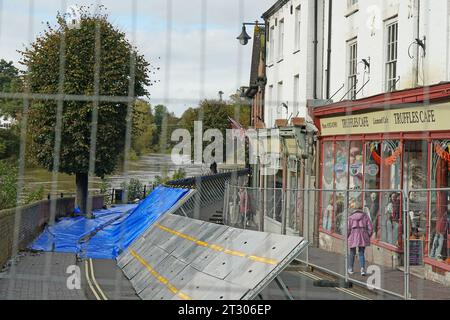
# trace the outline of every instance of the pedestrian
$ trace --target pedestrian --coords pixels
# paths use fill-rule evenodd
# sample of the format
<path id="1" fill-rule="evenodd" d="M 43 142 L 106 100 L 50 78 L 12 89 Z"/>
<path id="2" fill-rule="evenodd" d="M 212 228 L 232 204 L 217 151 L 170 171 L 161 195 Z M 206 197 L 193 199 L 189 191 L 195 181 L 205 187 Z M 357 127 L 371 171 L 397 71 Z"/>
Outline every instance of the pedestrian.
<path id="1" fill-rule="evenodd" d="M 219 173 L 217 171 L 217 163 L 214 161 L 210 166 L 211 174 L 215 174 Z"/>
<path id="2" fill-rule="evenodd" d="M 249 203 L 249 199 L 246 188 L 241 187 L 239 193 L 239 203 L 240 215 L 241 219 L 240 222 L 241 226 L 245 229 L 246 225 L 246 221 L 248 218 Z"/>
<path id="3" fill-rule="evenodd" d="M 356 252 L 358 248 L 359 262 L 361 270 L 361 275 L 364 276 L 366 275 L 365 271 L 366 266 L 365 259 L 365 248 L 370 246 L 370 239 L 373 233 L 373 226 L 370 217 L 362 209 L 362 202 L 356 199 L 354 207 L 354 211 L 348 219 L 347 228 L 347 235 L 348 245 L 350 252 L 349 256 L 348 271 L 349 275 L 354 273 L 353 269 Z"/>

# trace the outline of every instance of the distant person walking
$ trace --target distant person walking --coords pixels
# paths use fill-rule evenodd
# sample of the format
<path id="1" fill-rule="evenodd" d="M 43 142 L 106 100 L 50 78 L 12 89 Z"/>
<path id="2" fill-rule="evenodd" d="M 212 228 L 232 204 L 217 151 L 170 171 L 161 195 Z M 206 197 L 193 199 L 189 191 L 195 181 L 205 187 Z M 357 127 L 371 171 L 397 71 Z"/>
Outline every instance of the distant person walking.
<path id="1" fill-rule="evenodd" d="M 212 174 L 216 174 L 218 173 L 217 168 L 217 163 L 214 161 L 210 166 L 211 175 Z"/>
<path id="2" fill-rule="evenodd" d="M 248 221 L 249 215 L 248 217 L 249 205 L 249 199 L 247 191 L 245 188 L 241 188 L 239 192 L 239 198 L 240 224 L 245 230 L 246 226 L 246 222 L 248 225 Z"/>
<path id="3" fill-rule="evenodd" d="M 359 258 L 359 262 L 361 270 L 361 275 L 364 276 L 366 275 L 365 270 L 366 265 L 365 260 L 365 248 L 370 246 L 370 239 L 373 233 L 373 226 L 370 217 L 362 209 L 362 203 L 356 201 L 354 209 L 355 209 L 351 216 L 348 219 L 348 234 L 348 245 L 350 252 L 349 257 L 348 274 L 354 274 L 353 267 L 356 254 L 356 250 L 358 247 Z"/>

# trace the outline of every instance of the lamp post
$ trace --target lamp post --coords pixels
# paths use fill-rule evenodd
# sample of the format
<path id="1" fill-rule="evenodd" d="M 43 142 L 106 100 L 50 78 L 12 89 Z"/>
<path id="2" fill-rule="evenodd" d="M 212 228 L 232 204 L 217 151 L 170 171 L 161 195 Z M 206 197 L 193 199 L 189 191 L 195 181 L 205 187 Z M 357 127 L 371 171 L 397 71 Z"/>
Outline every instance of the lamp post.
<path id="1" fill-rule="evenodd" d="M 258 26 L 264 23 L 261 23 L 257 21 L 256 21 L 252 23 L 243 23 L 242 30 L 241 34 L 237 37 L 241 45 L 247 45 L 249 40 L 252 39 L 246 30 L 246 25 L 251 25 Z"/>

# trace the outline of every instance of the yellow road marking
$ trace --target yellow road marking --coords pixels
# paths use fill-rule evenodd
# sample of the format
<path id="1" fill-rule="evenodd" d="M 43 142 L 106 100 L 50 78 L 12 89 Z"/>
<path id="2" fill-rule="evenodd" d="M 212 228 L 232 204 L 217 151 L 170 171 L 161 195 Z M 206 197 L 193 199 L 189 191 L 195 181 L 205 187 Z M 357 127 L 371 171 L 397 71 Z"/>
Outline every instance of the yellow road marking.
<path id="1" fill-rule="evenodd" d="M 95 278 L 93 262 L 92 259 L 89 259 L 90 267 L 91 277 L 94 284 L 96 288 L 100 294 L 102 296 L 103 300 L 108 300 L 107 296 L 104 293 L 98 284 L 96 278 Z"/>
<path id="2" fill-rule="evenodd" d="M 90 279 L 89 272 L 89 265 L 87 259 L 85 262 L 85 269 L 86 277 L 88 284 L 90 288 L 97 300 L 101 300 L 100 296 L 97 293 L 94 288 Z"/>
<path id="3" fill-rule="evenodd" d="M 133 256 L 135 258 L 159 281 L 163 284 L 173 293 L 179 296 L 181 299 L 186 300 L 192 300 L 189 296 L 183 293 L 174 286 L 170 284 L 168 280 L 162 276 L 147 263 L 138 253 L 133 250 L 130 250 L 130 252 Z"/>
<path id="4" fill-rule="evenodd" d="M 240 257 L 247 258 L 253 261 L 272 265 L 276 265 L 280 262 L 273 259 L 251 255 L 248 255 L 244 253 L 239 251 L 226 249 L 220 246 L 213 244 L 208 243 L 187 235 L 175 230 L 173 230 L 158 223 L 155 223 L 155 226 L 165 231 L 175 235 L 179 237 L 195 243 L 200 246 L 209 248 L 216 251 L 231 255 Z"/>

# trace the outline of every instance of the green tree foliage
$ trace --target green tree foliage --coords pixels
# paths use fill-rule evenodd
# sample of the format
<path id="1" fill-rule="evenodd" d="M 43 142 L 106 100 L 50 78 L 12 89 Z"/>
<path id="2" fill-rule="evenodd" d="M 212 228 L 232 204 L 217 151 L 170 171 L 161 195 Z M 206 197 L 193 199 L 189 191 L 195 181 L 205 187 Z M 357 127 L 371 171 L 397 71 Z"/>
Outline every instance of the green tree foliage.
<path id="1" fill-rule="evenodd" d="M 155 134 L 156 130 L 156 125 L 154 122 L 154 117 L 152 113 L 151 106 L 147 102 L 142 100 L 138 100 L 135 105 L 134 109 L 133 120 L 132 148 L 137 156 L 141 156 L 149 153 L 154 150 L 153 142 L 153 138 Z"/>
<path id="2" fill-rule="evenodd" d="M 0 210 L 10 208 L 15 206 L 17 201 L 17 178 L 18 172 L 17 167 L 14 166 L 5 161 L 0 161 Z"/>
<path id="3" fill-rule="evenodd" d="M 53 27 L 48 24 L 46 29 L 22 54 L 23 58 L 21 62 L 27 69 L 25 76 L 27 86 L 32 93 L 56 94 L 62 89 L 65 94 L 95 96 L 97 87 L 100 96 L 132 96 L 137 97 L 147 95 L 146 86 L 150 85 L 149 72 L 150 65 L 127 40 L 124 33 L 110 23 L 105 13 L 90 14 L 87 8 L 81 7 L 80 28 L 70 28 L 62 15 L 57 14 L 57 26 Z M 59 171 L 68 174 L 75 174 L 77 179 L 77 202 L 83 211 L 86 207 L 90 149 L 91 126 L 94 104 L 90 101 L 65 101 L 62 116 L 62 129 Z M 96 147 L 95 174 L 100 177 L 112 173 L 124 148 L 126 127 L 127 103 L 100 101 L 98 105 L 98 121 Z M 53 170 L 57 102 L 52 101 L 33 102 L 30 108 L 29 126 L 32 132 L 33 142 L 32 150 L 39 164 L 49 170 Z M 60 72 L 60 64 L 64 65 L 64 73 Z M 134 83 L 134 88 L 130 91 L 130 83 Z M 134 75 L 134 81 L 130 81 L 130 75 Z M 59 61 L 62 56 L 65 61 Z M 98 84 L 94 81 L 98 77 Z"/>
<path id="4" fill-rule="evenodd" d="M 155 178 L 153 184 L 156 186 L 167 183 L 168 182 L 174 180 L 178 180 L 186 178 L 186 173 L 184 169 L 180 168 L 174 172 L 172 176 L 167 175 L 167 173 L 163 174 L 163 176 L 155 176 Z"/>
<path id="5" fill-rule="evenodd" d="M 5 159 L 13 158 L 17 158 L 19 153 L 20 145 L 20 140 L 17 126 L 14 126 L 8 129 L 0 129 L 0 160 Z"/>
<path id="6" fill-rule="evenodd" d="M 139 179 L 136 179 L 132 178 L 128 183 L 126 182 L 122 182 L 120 186 L 121 186 L 121 189 L 125 191 L 126 189 L 128 196 L 128 202 L 133 202 L 137 199 L 139 199 L 143 198 L 144 187 L 142 183 Z"/>
<path id="7" fill-rule="evenodd" d="M 23 88 L 22 80 L 20 76 L 19 71 L 14 65 L 12 61 L 8 62 L 4 59 L 0 59 L 0 92 L 7 93 L 15 93 L 22 92 L 22 86 Z M 8 99 L 0 98 L 0 115 L 10 116 L 16 119 L 22 108 L 23 100 L 19 99 Z"/>
<path id="8" fill-rule="evenodd" d="M 170 138 L 172 133 L 177 127 L 179 120 L 173 113 L 169 112 L 166 106 L 162 105 L 158 105 L 154 107 L 154 121 L 156 128 L 155 133 L 153 137 L 152 143 L 154 152 L 169 152 L 172 145 Z"/>

